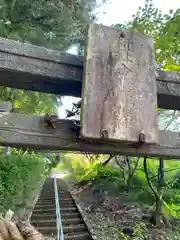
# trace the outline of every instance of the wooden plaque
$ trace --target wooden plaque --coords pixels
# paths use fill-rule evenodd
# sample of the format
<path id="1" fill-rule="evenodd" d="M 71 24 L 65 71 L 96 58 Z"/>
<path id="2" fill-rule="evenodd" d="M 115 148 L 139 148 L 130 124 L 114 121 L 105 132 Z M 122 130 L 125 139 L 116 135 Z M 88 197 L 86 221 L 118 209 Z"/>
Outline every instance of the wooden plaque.
<path id="1" fill-rule="evenodd" d="M 156 75 L 155 60 L 153 50 L 153 40 L 149 37 L 136 32 L 129 32 L 122 30 L 100 25 L 94 24 L 89 26 L 88 37 L 86 48 L 84 74 L 82 96 L 81 123 L 82 128 L 81 135 L 86 138 L 99 139 L 105 138 L 111 140 L 126 142 L 137 142 L 141 132 L 145 134 L 147 143 L 158 143 L 157 118 L 156 112 L 157 104 Z"/>

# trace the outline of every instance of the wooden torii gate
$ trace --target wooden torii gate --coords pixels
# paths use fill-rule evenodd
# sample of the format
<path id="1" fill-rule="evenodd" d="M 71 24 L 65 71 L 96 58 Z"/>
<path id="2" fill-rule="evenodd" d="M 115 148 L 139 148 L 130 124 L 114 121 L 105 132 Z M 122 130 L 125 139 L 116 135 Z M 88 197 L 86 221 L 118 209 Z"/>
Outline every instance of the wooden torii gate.
<path id="1" fill-rule="evenodd" d="M 180 134 L 175 132 L 157 130 L 156 107 L 167 109 L 180 110 L 180 74 L 176 72 L 166 72 L 155 69 L 152 39 L 141 34 L 94 24 L 90 26 L 89 31 L 85 57 L 76 56 L 28 44 L 0 38 L 0 86 L 57 94 L 64 96 L 82 97 L 81 127 L 75 121 L 55 119 L 54 128 L 44 126 L 45 117 L 4 112 L 0 112 L 0 144 L 4 146 L 51 150 L 76 151 L 110 154 L 117 154 L 133 156 L 159 156 L 167 159 L 180 158 Z"/>

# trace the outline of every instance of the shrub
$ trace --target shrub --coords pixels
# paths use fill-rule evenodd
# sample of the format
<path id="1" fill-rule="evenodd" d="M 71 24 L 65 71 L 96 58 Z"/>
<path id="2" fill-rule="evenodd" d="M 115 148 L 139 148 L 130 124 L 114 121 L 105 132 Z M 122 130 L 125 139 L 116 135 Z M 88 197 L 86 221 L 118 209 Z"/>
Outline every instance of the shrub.
<path id="1" fill-rule="evenodd" d="M 15 210 L 17 205 L 22 204 L 26 206 L 28 200 L 33 193 L 37 188 L 41 180 L 43 179 L 45 171 L 45 164 L 42 158 L 38 155 L 19 152 L 12 152 L 12 154 L 8 155 L 4 153 L 0 155 L 0 211 L 4 213 L 4 212 L 9 209 Z"/>

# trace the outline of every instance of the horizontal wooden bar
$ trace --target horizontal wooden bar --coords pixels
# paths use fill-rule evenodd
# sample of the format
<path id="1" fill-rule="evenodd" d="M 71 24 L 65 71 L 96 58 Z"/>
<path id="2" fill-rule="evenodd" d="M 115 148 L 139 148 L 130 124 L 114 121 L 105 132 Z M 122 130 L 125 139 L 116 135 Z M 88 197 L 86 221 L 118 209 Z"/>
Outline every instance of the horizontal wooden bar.
<path id="1" fill-rule="evenodd" d="M 168 82 L 173 83 L 178 83 L 179 85 L 180 81 L 180 72 L 171 72 L 167 71 L 157 70 L 156 77 L 157 80 L 160 81 Z"/>
<path id="2" fill-rule="evenodd" d="M 150 156 L 154 157 L 157 156 L 162 157 L 166 159 L 173 159 L 180 158 L 180 133 L 159 131 L 160 145 L 144 145 L 138 149 L 134 148 L 129 145 L 112 142 L 96 141 L 90 141 L 82 139 L 78 137 L 76 132 L 73 131 L 74 127 L 73 121 L 69 120 L 62 120 L 55 124 L 55 129 L 47 128 L 49 127 L 44 126 L 42 117 L 21 114 L 9 113 L 0 113 L 0 144 L 6 146 L 27 148 L 39 150 L 51 150 L 76 151 L 94 153 L 100 153 L 109 154 L 111 153 L 132 156 Z"/>
<path id="3" fill-rule="evenodd" d="M 64 53 L 25 43 L 21 43 L 11 40 L 0 38 L 0 55 L 1 59 L 0 64 L 0 85 L 3 86 L 22 89 L 35 91 L 49 93 L 59 94 L 63 96 L 73 96 L 77 97 L 81 96 L 82 78 L 83 70 L 83 66 L 82 59 L 77 56 Z"/>
<path id="4" fill-rule="evenodd" d="M 58 94 L 62 96 L 68 96 L 81 97 L 81 93 L 83 73 L 83 57 L 72 55 L 49 49 L 25 43 L 21 43 L 8 39 L 0 38 L 0 59 L 1 57 L 0 66 L 0 86 L 3 86 L 28 90 L 41 92 Z M 180 74 L 175 72 L 166 72 L 157 70 L 157 85 L 158 105 L 160 108 L 180 110 Z"/>

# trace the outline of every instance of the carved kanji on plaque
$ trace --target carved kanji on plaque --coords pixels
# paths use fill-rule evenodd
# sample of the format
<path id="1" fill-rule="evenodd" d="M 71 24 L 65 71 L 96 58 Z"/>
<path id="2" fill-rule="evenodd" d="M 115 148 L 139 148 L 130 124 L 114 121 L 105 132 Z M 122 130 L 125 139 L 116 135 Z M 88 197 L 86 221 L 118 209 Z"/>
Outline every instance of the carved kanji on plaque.
<path id="1" fill-rule="evenodd" d="M 106 138 L 110 140 L 114 140 L 126 142 L 137 142 L 140 133 L 145 134 L 147 143 L 158 143 L 157 118 L 156 111 L 157 105 L 156 72 L 153 48 L 153 42 L 151 38 L 136 32 L 129 32 L 114 28 L 94 24 L 89 26 L 88 39 L 86 49 L 84 77 L 83 81 L 82 102 L 82 109 L 81 120 L 82 128 L 81 133 L 83 137 L 92 138 Z"/>

